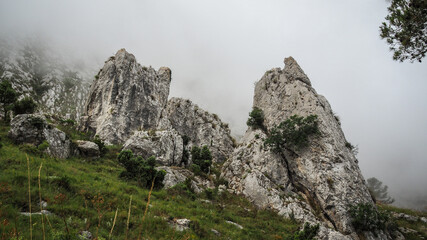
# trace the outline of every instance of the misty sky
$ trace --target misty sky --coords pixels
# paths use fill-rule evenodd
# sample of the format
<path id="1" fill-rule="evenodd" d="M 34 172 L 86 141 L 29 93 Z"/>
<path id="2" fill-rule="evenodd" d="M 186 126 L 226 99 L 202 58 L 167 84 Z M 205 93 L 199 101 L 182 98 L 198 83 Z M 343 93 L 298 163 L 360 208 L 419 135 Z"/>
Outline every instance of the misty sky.
<path id="1" fill-rule="evenodd" d="M 313 87 L 328 99 L 333 109 L 341 118 L 342 126 L 349 142 L 359 146 L 359 163 L 365 178 L 375 176 L 390 186 L 390 193 L 402 203 L 404 197 L 427 194 L 427 59 L 422 63 L 402 63 L 393 61 L 387 45 L 379 36 L 379 26 L 386 15 L 388 2 L 384 0 L 330 1 L 307 0 L 289 1 L 281 0 L 245 1 L 221 0 L 212 1 L 194 0 L 110 1 L 102 0 L 96 1 L 64 0 L 40 1 L 0 0 L 0 37 L 35 35 L 45 39 L 51 46 L 62 51 L 66 57 L 82 59 L 100 69 L 104 61 L 122 47 L 133 53 L 141 64 L 157 68 L 168 65 L 172 70 L 171 96 L 188 98 L 206 110 L 217 113 L 225 122 L 229 122 L 234 134 L 241 135 L 246 129 L 245 123 L 252 104 L 254 82 L 260 79 L 266 70 L 276 67 L 283 67 L 283 57 L 294 56 L 311 80 Z"/>

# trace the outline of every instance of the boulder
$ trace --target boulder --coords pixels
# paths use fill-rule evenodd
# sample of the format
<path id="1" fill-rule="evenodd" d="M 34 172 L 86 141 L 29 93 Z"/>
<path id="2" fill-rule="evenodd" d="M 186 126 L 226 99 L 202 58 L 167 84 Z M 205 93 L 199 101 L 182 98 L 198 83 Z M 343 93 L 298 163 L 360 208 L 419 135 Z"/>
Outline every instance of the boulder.
<path id="1" fill-rule="evenodd" d="M 123 149 L 132 151 L 134 155 L 141 156 L 145 159 L 152 156 L 156 156 L 156 161 L 161 165 L 170 166 L 175 165 L 177 166 L 182 164 L 183 146 L 183 140 L 181 136 L 175 131 L 173 129 L 169 130 L 162 130 L 138 131 L 133 134 L 125 143 Z"/>
<path id="2" fill-rule="evenodd" d="M 176 167 L 161 166 L 156 168 L 158 170 L 163 170 L 167 173 L 166 174 L 163 181 L 164 188 L 170 188 L 180 183 L 186 182 L 187 178 L 191 179 L 191 186 L 196 193 L 200 193 L 204 191 L 206 189 L 211 189 L 216 188 L 214 184 L 211 180 L 202 178 L 198 176 L 195 176 L 194 173 L 189 170 L 184 168 Z"/>
<path id="3" fill-rule="evenodd" d="M 78 140 L 74 143 L 76 143 L 79 155 L 85 157 L 96 158 L 100 157 L 100 152 L 99 147 L 96 143 L 89 141 Z"/>
<path id="4" fill-rule="evenodd" d="M 35 146 L 39 146 L 41 144 L 46 141 L 48 144 L 48 148 L 44 151 L 54 157 L 61 158 L 67 158 L 71 156 L 72 151 L 71 142 L 64 132 L 47 123 L 46 119 L 42 115 L 36 114 L 21 114 L 13 118 L 11 122 L 11 128 L 8 134 L 11 140 L 17 144 L 30 144 Z"/>

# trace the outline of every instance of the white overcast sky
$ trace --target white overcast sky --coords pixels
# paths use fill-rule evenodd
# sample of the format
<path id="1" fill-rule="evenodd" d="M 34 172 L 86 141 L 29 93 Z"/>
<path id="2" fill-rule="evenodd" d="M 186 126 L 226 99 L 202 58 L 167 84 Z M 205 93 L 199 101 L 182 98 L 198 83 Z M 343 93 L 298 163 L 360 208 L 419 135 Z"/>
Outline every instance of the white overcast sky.
<path id="1" fill-rule="evenodd" d="M 188 98 L 211 112 L 218 113 L 223 120 L 230 123 L 233 134 L 242 134 L 246 129 L 245 123 L 252 104 L 254 82 L 260 79 L 266 70 L 276 67 L 283 67 L 283 57 L 294 56 L 309 77 L 315 89 L 328 99 L 333 109 L 341 118 L 343 130 L 351 143 L 359 145 L 359 164 L 366 178 L 374 176 L 389 185 L 391 193 L 402 203 L 404 196 L 427 195 L 427 59 L 422 63 L 401 63 L 393 61 L 387 45 L 379 36 L 379 26 L 387 14 L 387 0 L 336 0 L 332 1 L 306 0 L 241 0 L 172 0 L 168 1 L 156 0 L 121 1 L 61 0 L 42 1 L 0 0 L 0 36 L 37 35 L 48 39 L 50 44 L 76 58 L 82 58 L 100 68 L 104 60 L 121 48 L 125 48 L 136 56 L 140 64 L 155 67 L 167 66 L 172 69 L 171 96 Z"/>

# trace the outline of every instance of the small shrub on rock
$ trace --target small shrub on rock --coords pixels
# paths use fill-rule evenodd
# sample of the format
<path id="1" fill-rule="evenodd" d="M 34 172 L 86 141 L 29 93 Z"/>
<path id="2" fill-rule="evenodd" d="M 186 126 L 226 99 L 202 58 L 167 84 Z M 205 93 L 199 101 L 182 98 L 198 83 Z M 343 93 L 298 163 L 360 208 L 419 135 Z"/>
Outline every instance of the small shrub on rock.
<path id="1" fill-rule="evenodd" d="M 295 147 L 298 149 L 308 146 L 309 140 L 309 136 L 316 135 L 320 133 L 318 128 L 317 115 L 310 115 L 306 117 L 298 116 L 299 115 L 294 115 L 282 122 L 271 130 L 268 137 L 265 139 L 264 144 L 271 148 L 273 151 L 280 152 L 285 146 L 291 147 Z"/>
<path id="2" fill-rule="evenodd" d="M 311 226 L 309 223 L 305 223 L 303 230 L 295 233 L 290 237 L 286 238 L 286 240 L 313 240 L 315 236 L 316 236 L 319 229 L 319 224 Z"/>
<path id="3" fill-rule="evenodd" d="M 247 125 L 253 129 L 264 129 L 263 123 L 264 121 L 264 114 L 262 110 L 256 107 L 253 107 L 253 109 L 249 114 L 249 118 L 247 121 Z"/>
<path id="4" fill-rule="evenodd" d="M 152 156 L 145 160 L 139 156 L 137 157 L 133 155 L 132 151 L 128 150 L 122 150 L 118 157 L 119 162 L 124 166 L 126 170 L 121 173 L 120 176 L 122 178 L 132 180 L 136 180 L 141 186 L 146 188 L 150 188 L 153 181 L 154 181 L 154 188 L 159 189 L 164 185 L 162 183 L 166 173 L 163 169 L 159 171 L 155 169 L 155 157 Z"/>
<path id="5" fill-rule="evenodd" d="M 94 143 L 98 145 L 101 157 L 102 156 L 104 156 L 107 152 L 108 150 L 106 146 L 105 145 L 104 141 L 100 139 L 99 135 L 96 135 L 94 139 L 93 140 Z"/>
<path id="6" fill-rule="evenodd" d="M 198 146 L 194 146 L 191 150 L 193 164 L 192 167 L 193 173 L 195 169 L 197 172 L 199 168 L 202 173 L 208 173 L 211 165 L 212 163 L 212 157 L 211 153 L 209 149 L 205 144 L 202 148 L 196 147 Z M 193 165 L 197 165 L 195 166 L 193 166 Z"/>
<path id="7" fill-rule="evenodd" d="M 14 103 L 13 107 L 13 111 L 16 115 L 19 114 L 30 114 L 34 113 L 37 107 L 37 105 L 32 98 L 28 97 L 26 97 Z"/>
<path id="8" fill-rule="evenodd" d="M 368 203 L 358 203 L 360 204 L 350 206 L 349 212 L 352 219 L 352 223 L 354 227 L 357 231 L 371 231 L 375 233 L 376 230 L 384 230 L 387 226 L 389 222 L 390 218 L 388 214 L 384 212 L 380 212 L 372 205 Z"/>

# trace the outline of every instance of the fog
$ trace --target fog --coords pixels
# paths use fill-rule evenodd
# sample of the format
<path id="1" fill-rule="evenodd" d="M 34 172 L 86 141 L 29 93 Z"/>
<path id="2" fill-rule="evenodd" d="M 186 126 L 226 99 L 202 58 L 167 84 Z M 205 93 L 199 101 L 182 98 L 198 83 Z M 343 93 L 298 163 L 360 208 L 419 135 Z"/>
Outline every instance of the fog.
<path id="1" fill-rule="evenodd" d="M 157 68 L 168 65 L 172 70 L 171 96 L 188 98 L 203 108 L 217 114 L 230 125 L 234 135 L 242 135 L 246 129 L 245 123 L 252 104 L 254 83 L 261 78 L 265 71 L 275 67 L 283 67 L 283 57 L 293 56 L 308 75 L 314 88 L 328 99 L 335 112 L 340 116 L 344 132 L 349 142 L 359 146 L 359 163 L 365 178 L 376 177 L 389 186 L 390 195 L 396 198 L 396 205 L 421 208 L 427 206 L 427 183 L 427 63 L 402 63 L 393 61 L 386 42 L 379 37 L 379 26 L 387 14 L 388 1 L 376 0 L 344 1 L 340 0 L 320 1 L 286 1 L 282 0 L 252 1 L 219 0 L 215 1 L 186 0 L 180 1 L 167 0 L 137 1 L 62 1 L 0 0 L 0 36 L 12 39 L 35 35 L 69 59 L 83 59 L 85 63 L 101 68 L 104 61 L 119 49 L 124 48 L 133 53 L 141 64 Z"/>

